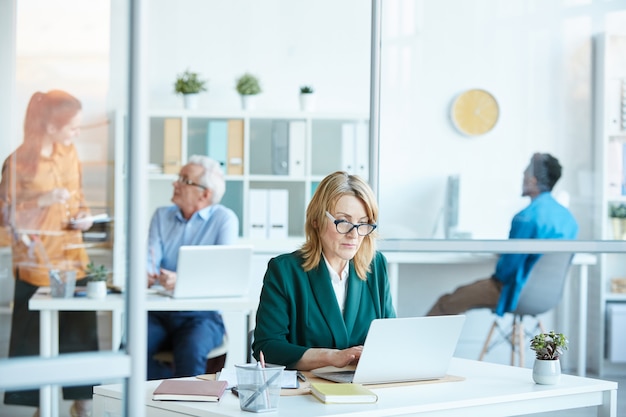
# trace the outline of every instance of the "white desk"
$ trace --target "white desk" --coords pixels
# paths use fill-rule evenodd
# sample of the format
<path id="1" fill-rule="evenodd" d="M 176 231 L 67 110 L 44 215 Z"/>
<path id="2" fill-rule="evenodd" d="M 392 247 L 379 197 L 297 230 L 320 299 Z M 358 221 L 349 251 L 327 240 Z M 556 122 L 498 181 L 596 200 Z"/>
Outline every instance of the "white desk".
<path id="1" fill-rule="evenodd" d="M 391 293 L 395 304 L 398 298 L 399 274 L 399 264 L 470 264 L 492 262 L 496 259 L 496 255 L 479 253 L 458 253 L 387 251 L 383 252 L 388 261 L 388 271 Z M 586 352 L 588 300 L 588 266 L 597 264 L 597 255 L 585 253 L 576 253 L 571 264 L 580 267 L 579 280 L 578 309 L 578 333 L 579 337 L 578 344 L 577 372 L 579 376 L 584 376 L 586 372 Z"/>
<path id="2" fill-rule="evenodd" d="M 124 297 L 119 294 L 109 294 L 105 299 L 99 300 L 82 297 L 66 298 L 52 298 L 47 288 L 42 288 L 29 300 L 29 310 L 40 310 L 40 357 L 58 356 L 58 311 L 112 311 L 113 327 L 112 339 L 114 351 L 118 348 L 122 328 L 121 318 L 124 307 Z M 167 297 L 156 295 L 147 295 L 146 307 L 147 311 L 188 311 L 219 310 L 225 312 L 251 312 L 255 307 L 247 297 L 219 298 L 211 298 L 176 300 Z M 42 417 L 57 417 L 59 405 L 58 389 L 54 386 L 43 386 L 40 390 L 40 412 Z M 247 317 L 244 332 L 247 341 Z"/>
<path id="3" fill-rule="evenodd" d="M 617 413 L 617 383 L 568 375 L 562 375 L 559 385 L 546 386 L 536 385 L 532 380 L 532 370 L 524 368 L 453 358 L 448 374 L 465 377 L 465 381 L 373 389 L 379 398 L 376 404 L 323 404 L 310 395 L 280 397 L 278 411 L 270 415 L 279 417 L 340 416 L 455 416 L 504 416 L 536 413 L 596 406 L 598 417 L 615 417 Z M 250 416 L 250 412 L 241 412 L 238 399 L 227 392 L 219 403 L 151 401 L 151 393 L 160 381 L 148 381 L 145 386 L 146 417 L 194 416 L 201 417 L 209 416 L 216 417 Z M 94 386 L 94 416 L 123 417 L 122 403 L 123 384 Z"/>

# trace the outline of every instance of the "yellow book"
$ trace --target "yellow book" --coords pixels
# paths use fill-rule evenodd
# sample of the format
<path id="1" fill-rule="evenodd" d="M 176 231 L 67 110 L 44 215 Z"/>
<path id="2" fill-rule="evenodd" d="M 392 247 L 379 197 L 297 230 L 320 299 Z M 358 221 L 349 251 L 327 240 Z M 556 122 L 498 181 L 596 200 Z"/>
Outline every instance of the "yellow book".
<path id="1" fill-rule="evenodd" d="M 311 383 L 311 392 L 316 398 L 325 403 L 373 403 L 377 402 L 377 395 L 360 384 L 352 383 Z"/>

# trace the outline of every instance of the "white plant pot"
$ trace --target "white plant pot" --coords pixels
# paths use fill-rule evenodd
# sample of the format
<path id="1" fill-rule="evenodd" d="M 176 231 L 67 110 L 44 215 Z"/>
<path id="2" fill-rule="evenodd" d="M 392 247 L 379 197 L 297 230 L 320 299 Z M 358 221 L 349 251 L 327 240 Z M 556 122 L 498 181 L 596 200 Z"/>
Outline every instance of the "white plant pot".
<path id="1" fill-rule="evenodd" d="M 184 94 L 183 96 L 185 109 L 194 110 L 192 109 L 197 109 L 198 105 L 198 94 Z"/>
<path id="2" fill-rule="evenodd" d="M 316 102 L 315 98 L 316 98 L 314 94 L 310 93 L 306 93 L 302 94 L 302 92 L 299 97 L 300 101 L 300 109 L 305 112 L 314 111 Z"/>
<path id="3" fill-rule="evenodd" d="M 107 290 L 106 281 L 91 281 L 87 283 L 87 297 L 93 299 L 101 299 L 105 298 L 107 294 Z"/>
<path id="4" fill-rule="evenodd" d="M 252 110 L 256 109 L 256 95 L 241 95 L 242 109 L 245 110 Z"/>
<path id="5" fill-rule="evenodd" d="M 557 384 L 560 380 L 561 372 L 560 361 L 559 359 L 553 360 L 545 360 L 535 359 L 532 376 L 535 383 L 545 385 L 552 385 Z"/>

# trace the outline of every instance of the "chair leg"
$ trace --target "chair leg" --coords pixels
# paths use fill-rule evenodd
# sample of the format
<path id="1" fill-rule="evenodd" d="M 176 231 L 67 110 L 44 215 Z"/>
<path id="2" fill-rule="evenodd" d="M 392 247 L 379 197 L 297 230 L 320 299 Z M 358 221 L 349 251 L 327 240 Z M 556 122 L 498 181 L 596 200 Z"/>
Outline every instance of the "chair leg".
<path id="1" fill-rule="evenodd" d="M 481 352 L 479 358 L 480 361 L 482 361 L 488 349 L 489 343 L 497 325 L 497 321 L 495 319 L 491 327 L 486 340 L 484 344 Z"/>
<path id="2" fill-rule="evenodd" d="M 539 328 L 541 332 L 542 333 L 546 333 L 542 323 L 539 319 L 537 319 L 537 323 Z"/>
<path id="3" fill-rule="evenodd" d="M 518 366 L 523 368 L 524 364 L 524 332 L 523 319 L 524 318 L 520 317 L 519 324 L 518 348 L 519 350 L 519 361 Z"/>
<path id="4" fill-rule="evenodd" d="M 517 328 L 517 317 L 513 316 L 512 328 L 511 332 L 510 341 L 511 354 L 510 359 L 510 365 L 514 367 L 515 361 L 515 357 L 516 353 L 515 350 L 516 346 Z"/>

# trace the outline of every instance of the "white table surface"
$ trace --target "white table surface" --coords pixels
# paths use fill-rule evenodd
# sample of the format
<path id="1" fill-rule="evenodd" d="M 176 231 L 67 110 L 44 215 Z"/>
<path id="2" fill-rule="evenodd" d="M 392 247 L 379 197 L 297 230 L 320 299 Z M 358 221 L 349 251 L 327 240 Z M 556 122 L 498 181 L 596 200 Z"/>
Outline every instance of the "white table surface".
<path id="1" fill-rule="evenodd" d="M 31 298 L 29 302 L 29 310 L 40 310 L 40 357 L 50 357 L 58 355 L 58 311 L 112 311 L 113 329 L 112 338 L 114 351 L 118 348 L 121 335 L 121 312 L 125 309 L 124 296 L 120 294 L 109 294 L 103 299 L 92 299 L 84 297 L 60 298 L 52 298 L 48 288 L 42 287 Z M 174 299 L 156 294 L 147 294 L 146 307 L 147 311 L 188 311 L 219 310 L 224 312 L 239 311 L 252 311 L 256 306 L 246 297 L 182 299 Z M 54 386 L 42 386 L 40 390 L 40 416 L 45 417 L 58 417 L 59 396 L 58 389 L 54 389 Z"/>
<path id="2" fill-rule="evenodd" d="M 325 416 L 394 416 L 398 415 L 461 416 L 503 416 L 535 413 L 595 406 L 599 417 L 615 417 L 617 410 L 617 383 L 613 382 L 568 375 L 562 375 L 560 383 L 556 385 L 537 385 L 532 381 L 532 369 L 522 368 L 457 358 L 452 358 L 448 374 L 464 377 L 464 381 L 373 389 L 379 398 L 376 404 L 323 404 L 310 395 L 280 397 L 279 410 L 267 415 L 292 417 Z M 201 417 L 208 416 L 250 416 L 250 412 L 241 412 L 238 399 L 227 391 L 219 403 L 151 401 L 152 392 L 160 381 L 147 381 L 145 388 L 146 416 L 174 416 L 189 415 Z M 122 400 L 123 384 L 94 386 L 94 415 L 122 416 Z"/>

